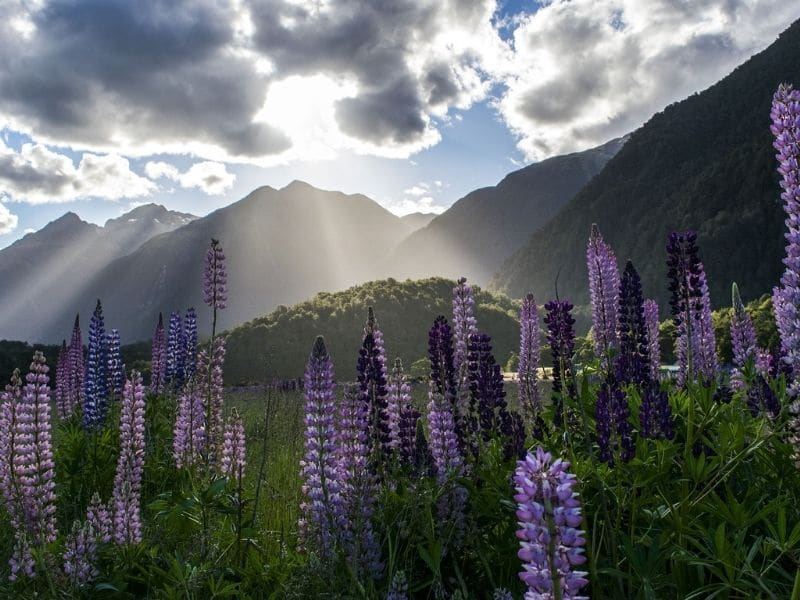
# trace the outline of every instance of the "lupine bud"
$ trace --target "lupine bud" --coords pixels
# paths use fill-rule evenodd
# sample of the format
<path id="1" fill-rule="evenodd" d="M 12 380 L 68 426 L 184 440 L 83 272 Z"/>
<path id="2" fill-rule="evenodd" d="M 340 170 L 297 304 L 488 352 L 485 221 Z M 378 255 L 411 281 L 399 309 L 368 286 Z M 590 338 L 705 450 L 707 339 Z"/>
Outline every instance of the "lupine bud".
<path id="1" fill-rule="evenodd" d="M 97 556 L 97 541 L 91 525 L 75 521 L 70 536 L 66 539 L 63 560 L 64 573 L 75 586 L 83 586 L 94 580 L 99 574 L 96 564 Z"/>
<path id="2" fill-rule="evenodd" d="M 522 407 L 527 420 L 532 427 L 541 410 L 541 401 L 538 384 L 538 373 L 540 361 L 539 322 L 537 307 L 532 293 L 527 295 L 523 300 L 520 312 L 520 345 L 518 375 L 518 390 L 519 402 Z"/>
<path id="3" fill-rule="evenodd" d="M 474 316 L 474 307 L 475 303 L 472 288 L 466 284 L 466 279 L 462 277 L 458 281 L 452 292 L 453 322 L 453 365 L 456 384 L 456 410 L 455 414 L 457 429 L 463 429 L 465 425 L 464 421 L 470 399 L 468 372 L 468 355 L 471 336 L 478 333 L 477 322 Z"/>
<path id="4" fill-rule="evenodd" d="M 166 341 L 163 323 L 163 317 L 160 312 L 158 322 L 155 330 L 152 342 L 151 365 L 151 378 L 150 391 L 158 395 L 164 391 L 166 370 Z"/>
<path id="5" fill-rule="evenodd" d="M 438 394 L 442 395 L 450 404 L 452 408 L 456 435 L 461 449 L 465 448 L 467 420 L 467 414 L 458 414 L 458 389 L 453 360 L 453 338 L 451 328 L 445 316 L 438 316 L 434 321 L 433 325 L 429 332 L 429 346 L 428 350 L 431 368 L 430 379 Z"/>
<path id="6" fill-rule="evenodd" d="M 87 510 L 86 521 L 93 529 L 96 539 L 98 543 L 107 543 L 111 541 L 112 537 L 112 517 L 107 505 L 101 501 L 99 494 L 96 491 L 92 496 Z"/>
<path id="7" fill-rule="evenodd" d="M 180 389 L 183 385 L 186 359 L 185 355 L 186 349 L 186 342 L 183 329 L 181 316 L 179 312 L 172 312 L 169 319 L 165 368 L 165 381 L 170 384 L 173 389 Z"/>
<path id="8" fill-rule="evenodd" d="M 113 540 L 117 545 L 136 544 L 142 542 L 141 525 L 141 487 L 144 464 L 145 442 L 145 393 L 141 375 L 136 371 L 132 371 L 130 378 L 124 386 L 120 419 L 120 449 L 112 495 L 113 523 Z"/>
<path id="9" fill-rule="evenodd" d="M 107 410 L 108 388 L 108 354 L 107 341 L 101 303 L 99 298 L 90 323 L 86 369 L 85 392 L 83 418 L 85 427 L 89 429 L 97 427 L 104 422 Z"/>
<path id="10" fill-rule="evenodd" d="M 225 263 L 225 256 L 221 246 L 218 240 L 212 239 L 206 254 L 204 269 L 203 288 L 203 299 L 206 304 L 216 310 L 220 310 L 225 308 L 227 299 L 227 279 Z"/>
<path id="11" fill-rule="evenodd" d="M 205 402 L 206 447 L 210 464 L 218 465 L 221 455 L 224 425 L 223 414 L 224 393 L 223 382 L 223 373 L 226 350 L 224 337 L 214 337 L 213 352 L 210 364 L 206 352 L 201 352 L 198 358 L 198 373 L 197 377 L 199 391 Z"/>
<path id="12" fill-rule="evenodd" d="M 373 469 L 386 460 L 391 453 L 390 436 L 390 429 L 387 398 L 387 372 L 382 333 L 377 325 L 372 307 L 369 307 L 367 320 L 357 363 L 357 379 L 359 383 L 363 400 L 369 408 L 369 415 L 370 453 Z"/>
<path id="13" fill-rule="evenodd" d="M 84 404 L 85 368 L 83 345 L 79 320 L 79 316 L 76 315 L 73 329 L 68 350 L 69 356 L 67 370 L 67 393 L 69 409 L 70 414 L 75 408 Z"/>
<path id="14" fill-rule="evenodd" d="M 58 419 L 66 419 L 72 412 L 69 395 L 68 373 L 69 365 L 69 351 L 66 344 L 66 340 L 64 340 L 57 359 L 55 395 L 55 400 Z"/>
<path id="15" fill-rule="evenodd" d="M 403 430 L 403 417 L 408 414 L 411 403 L 411 387 L 404 372 L 401 359 L 397 358 L 393 369 L 389 377 L 387 387 L 387 411 L 389 435 L 389 447 L 394 451 L 399 451 L 404 444 L 409 447 L 413 446 L 413 439 L 408 439 L 409 430 L 407 426 Z"/>
<path id="16" fill-rule="evenodd" d="M 112 329 L 107 335 L 106 343 L 108 355 L 107 365 L 108 388 L 115 397 L 119 397 L 123 389 L 125 377 L 125 366 L 122 362 L 120 337 L 117 329 Z"/>
<path id="17" fill-rule="evenodd" d="M 800 371 L 800 166 L 800 93 L 787 84 L 781 84 L 773 97 L 771 113 L 772 124 L 771 130 L 775 138 L 774 147 L 777 151 L 778 171 L 781 176 L 782 199 L 787 217 L 785 223 L 788 229 L 785 235 L 787 241 L 784 273 L 781 279 L 781 286 L 773 289 L 773 304 L 777 326 L 780 335 L 783 360 L 792 374 Z M 792 393 L 796 395 L 798 390 L 792 385 Z"/>
<path id="18" fill-rule="evenodd" d="M 641 437 L 655 439 L 672 439 L 674 435 L 672 412 L 667 392 L 661 390 L 656 382 L 643 389 L 639 415 Z"/>
<path id="19" fill-rule="evenodd" d="M 587 247 L 587 265 L 591 302 L 593 327 L 592 331 L 595 354 L 606 367 L 611 350 L 616 348 L 617 340 L 618 296 L 620 283 L 616 257 L 612 249 L 603 239 L 596 224 L 592 224 L 590 236 Z"/>
<path id="20" fill-rule="evenodd" d="M 651 367 L 649 355 L 649 342 L 644 313 L 644 302 L 639 274 L 629 259 L 626 264 L 620 286 L 619 335 L 619 352 L 616 362 L 617 377 L 620 383 L 641 386 L 648 384 L 651 380 Z"/>
<path id="21" fill-rule="evenodd" d="M 758 351 L 755 329 L 752 320 L 746 310 L 740 296 L 737 284 L 732 283 L 732 310 L 730 330 L 732 345 L 734 369 L 731 378 L 732 385 L 740 389 L 743 385 L 742 369 L 751 361 L 755 363 Z"/>
<path id="22" fill-rule="evenodd" d="M 718 365 L 716 355 L 716 343 L 713 325 L 710 296 L 705 272 L 701 262 L 700 283 L 700 295 L 701 307 L 698 321 L 699 325 L 697 329 L 699 338 L 698 371 L 704 382 L 709 383 L 715 379 Z"/>
<path id="23" fill-rule="evenodd" d="M 173 438 L 173 453 L 177 467 L 180 468 L 193 466 L 199 462 L 205 450 L 206 442 L 206 427 L 205 418 L 206 414 L 203 396 L 196 385 L 191 383 L 184 388 L 179 396 L 177 413 Z M 201 360 L 206 360 L 205 350 L 200 352 Z"/>
<path id="24" fill-rule="evenodd" d="M 184 350 L 185 362 L 183 381 L 188 382 L 196 372 L 197 364 L 197 349 L 198 343 L 197 320 L 195 309 L 190 307 L 186 311 L 184 320 L 185 346 Z"/>
<path id="25" fill-rule="evenodd" d="M 243 422 L 235 408 L 229 418 L 225 428 L 221 464 L 221 471 L 224 476 L 237 481 L 241 482 L 246 464 L 246 457 L 245 434 Z"/>
<path id="26" fill-rule="evenodd" d="M 550 345 L 553 364 L 552 373 L 553 381 L 552 385 L 553 401 L 555 412 L 554 420 L 557 426 L 564 422 L 564 398 L 577 399 L 577 392 L 572 359 L 574 352 L 574 342 L 575 338 L 574 327 L 575 321 L 571 314 L 573 305 L 567 301 L 549 301 L 545 306 L 546 314 L 544 321 L 548 329 L 547 339 Z"/>
<path id="27" fill-rule="evenodd" d="M 406 576 L 403 571 L 397 571 L 393 576 L 387 596 L 385 600 L 408 600 L 408 584 Z"/>
<path id="28" fill-rule="evenodd" d="M 781 407 L 776 395 L 766 380 L 761 374 L 757 374 L 754 384 L 747 390 L 746 403 L 753 417 L 758 416 L 762 411 L 767 413 L 772 418 L 776 418 L 780 413 Z"/>
<path id="29" fill-rule="evenodd" d="M 648 353 L 650 364 L 650 377 L 654 382 L 659 379 L 660 362 L 661 358 L 660 347 L 659 322 L 659 308 L 657 302 L 651 299 L 644 300 L 644 316 L 647 333 L 648 343 Z"/>
<path id="30" fill-rule="evenodd" d="M 523 571 L 518 575 L 528 588 L 526 598 L 545 600 L 560 598 L 567 600 L 581 598 L 578 591 L 588 583 L 586 572 L 574 569 L 585 563 L 584 548 L 586 542 L 583 531 L 579 529 L 583 519 L 577 492 L 573 491 L 577 482 L 573 474 L 568 473 L 569 463 L 559 459 L 553 462 L 551 454 L 538 447 L 536 454 L 528 453 L 525 459 L 518 462 L 514 477 L 515 493 L 514 499 L 518 505 L 517 516 L 520 527 L 517 533 L 520 543 L 519 557 L 523 563 Z"/>
<path id="31" fill-rule="evenodd" d="M 623 462 L 631 461 L 635 453 L 635 447 L 632 437 L 632 428 L 628 420 L 629 414 L 628 398 L 611 375 L 607 380 L 603 382 L 597 395 L 596 408 L 596 420 L 597 440 L 600 451 L 600 460 L 613 466 L 617 457 Z"/>

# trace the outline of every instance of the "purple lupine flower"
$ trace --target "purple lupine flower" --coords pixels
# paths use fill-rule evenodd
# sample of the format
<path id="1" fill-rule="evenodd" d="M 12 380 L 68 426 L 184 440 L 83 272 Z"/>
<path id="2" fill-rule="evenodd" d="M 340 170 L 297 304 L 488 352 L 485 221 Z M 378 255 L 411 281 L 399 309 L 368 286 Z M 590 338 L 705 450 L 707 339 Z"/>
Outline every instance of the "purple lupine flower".
<path id="1" fill-rule="evenodd" d="M 214 309 L 221 310 L 225 308 L 227 299 L 227 278 L 225 262 L 225 256 L 219 241 L 220 240 L 212 239 L 206 254 L 204 268 L 203 291 L 203 299 L 206 304 Z"/>
<path id="2" fill-rule="evenodd" d="M 591 230 L 587 248 L 587 264 L 591 302 L 593 327 L 592 331 L 595 354 L 605 366 L 609 367 L 608 362 L 611 350 L 617 347 L 618 296 L 620 283 L 616 257 L 612 249 L 603 239 L 596 224 L 592 224 Z"/>
<path id="3" fill-rule="evenodd" d="M 108 388 L 113 396 L 118 397 L 121 393 L 124 385 L 125 377 L 125 366 L 122 362 L 120 337 L 117 329 L 112 329 L 107 335 L 106 343 L 107 347 L 107 366 Z"/>
<path id="4" fill-rule="evenodd" d="M 91 429 L 101 425 L 105 419 L 107 409 L 108 391 L 108 350 L 101 301 L 98 299 L 90 324 L 86 368 L 83 420 L 86 428 Z"/>
<path id="5" fill-rule="evenodd" d="M 86 521 L 92 528 L 98 543 L 109 543 L 112 539 L 113 525 L 111 513 L 107 504 L 101 501 L 99 494 L 96 491 L 92 496 L 89 504 L 87 508 Z"/>
<path id="6" fill-rule="evenodd" d="M 458 429 L 463 429 L 470 399 L 468 372 L 468 356 L 470 337 L 478 333 L 477 322 L 474 316 L 474 308 L 475 302 L 472 288 L 466 282 L 466 278 L 461 277 L 452 291 L 452 298 L 453 318 L 452 322 L 453 344 L 453 365 L 456 384 L 456 400 L 457 408 L 455 414 Z"/>
<path id="7" fill-rule="evenodd" d="M 218 466 L 221 455 L 224 428 L 223 411 L 224 391 L 223 384 L 223 373 L 226 350 L 225 338 L 215 337 L 213 344 L 213 354 L 210 360 L 205 352 L 198 354 L 198 387 L 204 400 L 205 412 L 206 438 L 205 442 L 209 463 Z"/>
<path id="8" fill-rule="evenodd" d="M 573 306 L 569 301 L 551 301 L 545 304 L 546 315 L 544 321 L 548 329 L 547 339 L 550 345 L 553 364 L 552 373 L 553 382 L 552 387 L 555 424 L 560 426 L 564 421 L 564 398 L 577 399 L 577 393 L 574 370 L 572 361 L 575 336 L 574 327 L 575 321 L 571 314 Z"/>
<path id="9" fill-rule="evenodd" d="M 650 379 L 658 382 L 661 358 L 660 347 L 659 322 L 659 308 L 657 302 L 651 299 L 648 299 L 643 302 L 645 326 L 647 331 L 648 347 L 648 353 L 650 364 Z"/>
<path id="10" fill-rule="evenodd" d="M 657 383 L 653 382 L 643 390 L 639 414 L 640 432 L 641 437 L 652 439 L 672 439 L 674 435 L 672 411 L 667 392 L 661 390 Z"/>
<path id="11" fill-rule="evenodd" d="M 596 402 L 596 426 L 597 440 L 600 451 L 600 460 L 613 466 L 617 457 L 623 462 L 629 462 L 635 454 L 635 447 L 632 435 L 632 428 L 629 421 L 629 408 L 628 399 L 625 393 L 619 386 L 613 376 L 609 376 L 601 385 Z"/>
<path id="12" fill-rule="evenodd" d="M 198 334 L 197 327 L 197 319 L 195 309 L 191 307 L 185 312 L 184 323 L 185 344 L 184 348 L 185 362 L 183 380 L 187 382 L 193 377 L 196 371 L 197 363 Z"/>
<path id="13" fill-rule="evenodd" d="M 705 306 L 702 297 L 702 284 L 703 268 L 699 258 L 695 231 L 669 233 L 667 245 L 667 261 L 671 310 L 676 331 L 676 353 L 679 363 L 678 384 L 683 387 L 687 382 L 695 380 L 699 371 L 701 336 L 699 331 L 701 316 Z"/>
<path id="14" fill-rule="evenodd" d="M 370 452 L 372 468 L 376 468 L 386 460 L 391 455 L 390 436 L 390 429 L 387 398 L 387 369 L 382 334 L 377 325 L 372 307 L 369 307 L 367 321 L 364 331 L 357 364 L 357 379 L 361 388 L 363 400 L 369 408 L 369 416 Z"/>
<path id="15" fill-rule="evenodd" d="M 771 365 L 773 356 L 771 352 L 762 348 L 758 348 L 755 361 L 756 371 L 765 376 L 769 376 L 771 369 Z"/>
<path id="16" fill-rule="evenodd" d="M 431 368 L 430 379 L 436 389 L 437 393 L 442 395 L 451 405 L 454 412 L 455 425 L 457 438 L 461 449 L 465 447 L 467 430 L 466 413 L 458 414 L 458 389 L 453 360 L 453 338 L 451 328 L 445 316 L 438 316 L 434 321 L 433 325 L 429 331 L 429 342 L 428 351 Z"/>
<path id="17" fill-rule="evenodd" d="M 701 262 L 700 267 L 700 310 L 696 318 L 698 342 L 698 359 L 697 370 L 702 379 L 706 383 L 714 381 L 717 372 L 716 343 L 712 319 L 711 301 L 705 272 Z"/>
<path id="18" fill-rule="evenodd" d="M 494 588 L 492 596 L 492 600 L 514 600 L 513 594 L 505 588 Z"/>
<path id="19" fill-rule="evenodd" d="M 743 370 L 749 362 L 755 363 L 758 351 L 755 329 L 752 320 L 746 310 L 740 296 L 737 284 L 733 282 L 732 287 L 732 310 L 730 330 L 732 344 L 734 368 L 731 378 L 731 383 L 737 388 L 743 387 Z"/>
<path id="20" fill-rule="evenodd" d="M 112 494 L 113 530 L 112 536 L 115 543 L 119 545 L 140 543 L 142 539 L 141 528 L 141 487 L 144 464 L 145 442 L 145 393 L 140 373 L 133 370 L 123 389 L 120 423 L 120 450 Z"/>
<path id="21" fill-rule="evenodd" d="M 70 404 L 68 379 L 69 359 L 69 350 L 66 344 L 66 340 L 63 340 L 57 361 L 56 374 L 56 383 L 54 393 L 58 419 L 65 419 L 71 414 L 72 408 Z"/>
<path id="22" fill-rule="evenodd" d="M 517 533 L 520 543 L 519 557 L 523 563 L 523 570 L 518 576 L 528 587 L 527 598 L 578 600 L 580 589 L 588 583 L 586 572 L 574 570 L 586 561 L 583 548 L 586 542 L 584 532 L 579 529 L 583 519 L 577 493 L 574 489 L 577 483 L 575 476 L 568 471 L 570 464 L 558 458 L 554 463 L 551 454 L 538 447 L 536 454 L 528 453 L 525 459 L 519 461 L 513 478 L 516 492 L 514 496 L 518 509 L 516 513 L 520 527 Z"/>
<path id="23" fill-rule="evenodd" d="M 71 533 L 65 542 L 65 547 L 63 557 L 63 570 L 68 579 L 76 586 L 83 586 L 94 580 L 99 574 L 96 564 L 97 556 L 97 542 L 95 533 L 90 523 L 81 523 L 75 520 Z"/>
<path id="24" fill-rule="evenodd" d="M 186 358 L 185 359 L 186 343 L 182 323 L 182 319 L 179 312 L 175 311 L 170 314 L 167 335 L 166 355 L 165 368 L 165 381 L 170 384 L 173 389 L 180 389 L 183 385 L 183 380 Z"/>
<path id="25" fill-rule="evenodd" d="M 305 406 L 304 456 L 300 463 L 301 470 L 303 499 L 300 506 L 301 515 L 298 525 L 298 541 L 301 549 L 314 552 L 324 558 L 332 558 L 337 534 L 342 518 L 342 506 L 338 482 L 336 448 L 336 419 L 334 365 L 320 335 L 316 340 L 306 367 L 304 384 Z"/>
<path id="26" fill-rule="evenodd" d="M 434 470 L 439 485 L 446 487 L 440 498 L 438 506 L 438 515 L 441 523 L 445 526 L 451 526 L 457 543 L 463 533 L 464 523 L 464 514 L 467 498 L 467 490 L 455 480 L 464 475 L 464 459 L 460 451 L 455 426 L 452 403 L 441 394 L 435 382 L 431 381 L 429 387 L 428 421 L 430 432 L 429 441 Z"/>
<path id="27" fill-rule="evenodd" d="M 406 574 L 402 571 L 396 571 L 392 579 L 387 595 L 386 600 L 408 600 L 408 584 Z"/>
<path id="28" fill-rule="evenodd" d="M 785 270 L 781 280 L 781 286 L 773 289 L 773 304 L 778 330 L 780 334 L 783 360 L 793 373 L 800 372 L 800 278 L 800 166 L 800 92 L 785 84 L 781 84 L 774 95 L 771 110 L 772 125 L 771 130 L 775 138 L 773 145 L 777 151 L 778 171 L 781 176 L 782 198 L 786 215 L 786 256 L 784 260 Z M 798 390 L 792 385 L 792 392 L 795 396 Z"/>
<path id="29" fill-rule="evenodd" d="M 518 377 L 518 392 L 519 402 L 522 407 L 527 420 L 532 427 L 542 408 L 538 384 L 538 373 L 540 361 L 539 322 L 538 312 L 533 294 L 528 293 L 523 300 L 519 315 L 520 325 L 520 343 Z"/>
<path id="30" fill-rule="evenodd" d="M 225 427 L 221 462 L 221 471 L 222 475 L 232 480 L 236 480 L 241 484 L 246 463 L 246 450 L 244 424 L 235 407 Z"/>
<path id="31" fill-rule="evenodd" d="M 753 417 L 758 416 L 762 411 L 768 414 L 769 417 L 774 419 L 779 416 L 781 409 L 780 404 L 776 395 L 765 378 L 761 374 L 757 374 L 753 385 L 748 389 L 746 397 L 746 403 Z"/>
<path id="32" fill-rule="evenodd" d="M 151 377 L 150 390 L 152 393 L 159 394 L 163 392 L 165 388 L 166 364 L 166 341 L 163 320 L 163 315 L 159 312 L 159 317 L 152 341 L 151 366 Z"/>
<path id="33" fill-rule="evenodd" d="M 394 367 L 388 378 L 387 389 L 387 411 L 389 435 L 389 446 L 394 452 L 398 451 L 404 443 L 403 435 L 409 433 L 402 430 L 402 419 L 411 404 L 411 389 L 400 358 L 396 358 Z"/>
<path id="34" fill-rule="evenodd" d="M 619 315 L 618 323 L 619 331 L 619 353 L 616 360 L 616 375 L 619 382 L 623 384 L 634 384 L 638 386 L 644 386 L 651 381 L 651 367 L 649 355 L 649 342 L 644 313 L 644 303 L 640 278 L 638 273 L 630 260 L 628 260 L 622 277 L 620 288 Z"/>
<path id="35" fill-rule="evenodd" d="M 348 385 L 338 409 L 335 456 L 337 480 L 344 517 L 338 534 L 351 568 L 360 576 L 379 577 L 383 568 L 380 559 L 380 549 L 372 523 L 376 492 L 376 482 L 370 466 L 370 405 L 365 401 L 359 385 Z"/>
<path id="36" fill-rule="evenodd" d="M 178 410 L 175 423 L 173 439 L 173 454 L 177 468 L 190 467 L 198 463 L 202 457 L 205 449 L 206 436 L 205 409 L 204 398 L 197 386 L 190 382 L 180 393 L 178 401 Z M 206 351 L 201 351 L 198 358 L 207 364 Z"/>
<path id="37" fill-rule="evenodd" d="M 83 345 L 79 319 L 79 315 L 76 315 L 73 329 L 68 350 L 69 353 L 67 371 L 67 393 L 69 409 L 70 413 L 74 411 L 76 407 L 83 406 L 84 402 L 85 363 Z"/>

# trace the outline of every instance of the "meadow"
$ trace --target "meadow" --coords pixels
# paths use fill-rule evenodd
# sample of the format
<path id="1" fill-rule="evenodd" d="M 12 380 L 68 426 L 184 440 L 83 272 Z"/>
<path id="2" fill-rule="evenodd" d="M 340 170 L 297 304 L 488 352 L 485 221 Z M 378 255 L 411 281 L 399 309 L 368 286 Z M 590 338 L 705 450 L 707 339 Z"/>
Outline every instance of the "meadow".
<path id="1" fill-rule="evenodd" d="M 429 369 L 422 381 L 411 380 L 380 328 L 380 305 L 366 313 L 357 356 L 332 356 L 323 338 L 309 339 L 304 379 L 273 381 L 245 388 L 225 387 L 226 337 L 216 331 L 217 314 L 227 306 L 225 255 L 220 241 L 212 240 L 204 260 L 203 299 L 213 310 L 210 339 L 198 340 L 194 309 L 157 321 L 147 384 L 139 371 L 124 369 L 117 330 L 106 331 L 100 300 L 90 323 L 85 347 L 79 322 L 55 358 L 35 352 L 28 374 L 13 373 L 0 401 L 0 557 L 0 595 L 21 598 L 408 598 L 563 600 L 585 598 L 800 599 L 800 355 L 800 93 L 781 85 L 773 101 L 772 121 L 788 225 L 786 271 L 772 298 L 779 343 L 760 347 L 753 319 L 733 283 L 730 314 L 731 364 L 721 363 L 701 249 L 693 231 L 672 232 L 664 245 L 676 366 L 669 374 L 662 369 L 659 306 L 647 298 L 632 260 L 622 265 L 595 226 L 589 233 L 586 250 L 592 319 L 590 351 L 577 353 L 573 305 L 561 297 L 539 304 L 531 293 L 519 303 L 518 380 L 507 382 L 475 315 L 473 289 L 461 278 L 452 290 L 452 314 L 435 318 L 427 333 Z"/>

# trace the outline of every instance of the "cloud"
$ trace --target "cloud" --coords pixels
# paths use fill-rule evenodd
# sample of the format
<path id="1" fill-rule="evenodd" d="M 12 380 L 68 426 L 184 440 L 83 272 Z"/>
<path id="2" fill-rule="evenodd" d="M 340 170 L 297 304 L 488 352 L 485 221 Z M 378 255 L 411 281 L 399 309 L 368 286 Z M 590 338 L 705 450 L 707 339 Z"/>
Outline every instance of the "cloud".
<path id="1" fill-rule="evenodd" d="M 23 201 L 33 204 L 67 202 L 75 199 L 88 197 L 109 200 L 146 196 L 157 189 L 151 181 L 138 175 L 131 170 L 128 160 L 115 154 L 101 155 L 86 153 L 82 155 L 77 168 L 69 157 L 53 151 L 38 143 L 24 143 L 18 152 L 0 142 L 0 188 L 15 201 Z"/>
<path id="2" fill-rule="evenodd" d="M 534 13 L 518 19 L 513 34 L 514 56 L 503 79 L 506 88 L 496 105 L 505 122 L 519 138 L 519 147 L 529 160 L 593 146 L 632 131 L 665 106 L 710 85 L 771 42 L 798 16 L 796 7 L 780 0 L 709 0 L 677 3 L 671 0 L 553 0 Z"/>
<path id="3" fill-rule="evenodd" d="M 403 193 L 408 196 L 420 197 L 429 194 L 430 187 L 426 182 L 421 182 L 409 188 L 405 189 Z M 437 182 L 438 185 L 442 182 Z"/>
<path id="4" fill-rule="evenodd" d="M 10 212 L 8 208 L 4 204 L 0 203 L 0 235 L 9 233 L 16 229 L 18 222 L 18 217 Z"/>
<path id="5" fill-rule="evenodd" d="M 148 177 L 155 180 L 163 177 L 176 182 L 183 188 L 197 188 L 209 195 L 220 195 L 227 191 L 235 182 L 236 176 L 228 171 L 223 163 L 206 161 L 193 164 L 188 170 L 182 173 L 173 165 L 159 161 L 150 161 L 145 166 L 145 172 Z"/>

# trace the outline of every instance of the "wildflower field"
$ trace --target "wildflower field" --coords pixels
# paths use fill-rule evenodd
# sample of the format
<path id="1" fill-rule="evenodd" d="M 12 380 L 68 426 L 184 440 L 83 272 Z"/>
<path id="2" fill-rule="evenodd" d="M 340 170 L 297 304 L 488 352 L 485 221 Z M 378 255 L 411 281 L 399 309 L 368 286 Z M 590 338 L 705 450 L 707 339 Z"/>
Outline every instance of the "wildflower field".
<path id="1" fill-rule="evenodd" d="M 659 349 L 659 306 L 647 297 L 632 259 L 621 265 L 596 226 L 588 233 L 587 270 L 591 296 L 593 357 L 577 363 L 573 305 L 560 297 L 541 304 L 529 293 L 519 304 L 519 370 L 516 382 L 505 383 L 489 337 L 475 318 L 473 292 L 464 278 L 453 288 L 452 315 L 436 317 L 428 331 L 430 370 L 426 381 L 411 381 L 380 327 L 380 305 L 367 313 L 358 355 L 331 357 L 323 337 L 308 340 L 309 356 L 304 377 L 240 389 L 224 388 L 226 337 L 215 325 L 227 302 L 225 257 L 220 240 L 212 240 L 204 260 L 203 296 L 212 309 L 211 338 L 198 340 L 196 314 L 191 308 L 156 323 L 149 380 L 122 365 L 119 332 L 106 329 L 100 300 L 89 325 L 85 347 L 79 320 L 57 357 L 34 354 L 28 373 L 9 374 L 0 405 L 0 554 L 4 555 L 0 596 L 24 598 L 461 598 L 566 600 L 572 598 L 800 598 L 800 378 L 800 93 L 784 85 L 775 94 L 771 115 L 788 228 L 786 272 L 772 294 L 780 347 L 759 348 L 752 319 L 732 282 L 732 365 L 720 364 L 707 281 L 695 232 L 670 233 L 665 250 L 678 377 L 663 377 Z M 553 360 L 541 364 L 544 344 Z"/>

